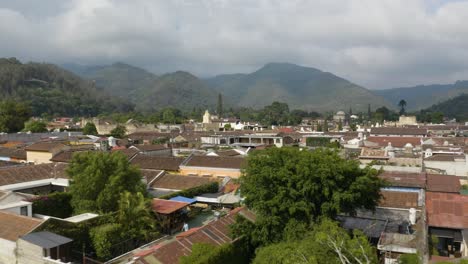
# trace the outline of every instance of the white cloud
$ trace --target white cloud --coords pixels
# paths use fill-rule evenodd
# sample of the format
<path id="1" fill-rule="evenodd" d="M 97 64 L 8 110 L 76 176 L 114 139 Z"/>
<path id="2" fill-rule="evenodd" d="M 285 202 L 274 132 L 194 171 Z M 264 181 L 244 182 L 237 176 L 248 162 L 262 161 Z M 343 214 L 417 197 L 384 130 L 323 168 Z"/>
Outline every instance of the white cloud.
<path id="1" fill-rule="evenodd" d="M 7 57 L 15 56 L 27 60 L 49 61 L 58 63 L 73 62 L 88 64 L 99 64 L 123 61 L 147 68 L 161 73 L 181 69 L 190 71 L 203 76 L 222 73 L 248 72 L 272 61 L 286 61 L 314 67 L 334 73 L 370 88 L 386 88 L 395 86 L 437 82 L 442 83 L 468 78 L 468 53 L 465 49 L 468 42 L 468 28 L 464 25 L 468 18 L 468 1 L 382 0 L 292 1 L 270 0 L 253 1 L 249 0 L 150 0 L 116 1 L 106 0 L 40 1 L 42 5 L 37 5 L 35 0 L 21 1 L 16 5 L 7 0 L 0 0 L 0 56 Z"/>

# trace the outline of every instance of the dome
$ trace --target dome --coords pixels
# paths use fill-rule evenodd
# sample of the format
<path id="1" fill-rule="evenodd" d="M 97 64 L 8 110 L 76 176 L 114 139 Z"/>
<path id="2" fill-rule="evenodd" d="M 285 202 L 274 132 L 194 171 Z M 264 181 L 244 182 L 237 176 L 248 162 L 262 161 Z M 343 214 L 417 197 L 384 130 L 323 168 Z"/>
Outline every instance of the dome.
<path id="1" fill-rule="evenodd" d="M 413 148 L 413 145 L 410 143 L 406 143 L 404 147 L 407 148 Z"/>
<path id="2" fill-rule="evenodd" d="M 338 115 L 345 115 L 345 112 L 343 111 L 339 111 L 335 114 Z"/>

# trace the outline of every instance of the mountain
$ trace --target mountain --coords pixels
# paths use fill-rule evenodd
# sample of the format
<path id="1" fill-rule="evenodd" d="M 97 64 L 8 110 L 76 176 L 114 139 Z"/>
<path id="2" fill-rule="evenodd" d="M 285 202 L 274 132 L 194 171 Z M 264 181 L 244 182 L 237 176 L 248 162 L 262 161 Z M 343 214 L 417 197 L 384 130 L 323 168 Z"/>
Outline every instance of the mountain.
<path id="1" fill-rule="evenodd" d="M 178 71 L 173 73 L 165 74 L 156 79 L 151 85 L 143 89 L 139 89 L 135 95 L 135 102 L 137 102 L 137 109 L 144 110 L 153 110 L 168 107 L 174 107 L 183 110 L 191 110 L 195 107 L 200 108 L 210 108 L 216 105 L 217 97 L 217 93 L 206 85 L 204 82 L 195 76 L 187 72 L 182 71 Z"/>
<path id="2" fill-rule="evenodd" d="M 0 58 L 0 96 L 4 99 L 10 99 L 18 101 L 27 101 L 31 106 L 34 115 L 38 116 L 42 114 L 75 116 L 79 115 L 84 116 L 94 116 L 104 112 L 114 112 L 131 110 L 133 106 L 127 102 L 111 95 L 100 89 L 95 87 L 93 83 L 83 79 L 64 69 L 52 64 L 30 62 L 24 64 L 14 58 Z"/>
<path id="3" fill-rule="evenodd" d="M 335 111 L 340 109 L 345 110 L 351 108 L 356 111 L 366 111 L 369 103 L 375 109 L 376 107 L 385 106 L 389 107 L 389 103 L 381 97 L 374 94 L 368 90 L 330 73 L 321 71 L 317 69 L 286 63 L 270 63 L 253 73 L 247 74 L 221 75 L 206 80 L 210 87 L 222 93 L 226 98 L 237 102 L 239 106 L 245 106 L 259 108 L 270 104 L 274 101 L 279 101 L 288 103 L 291 109 L 299 109 L 319 111 Z"/>
<path id="4" fill-rule="evenodd" d="M 110 93 L 120 97 L 132 99 L 137 90 L 146 88 L 151 86 L 153 82 L 157 79 L 157 76 L 143 69 L 123 63 L 119 62 L 111 65 L 97 66 L 84 66 L 76 64 L 65 64 L 62 66 L 82 77 L 95 82 L 97 86 L 102 88 Z"/>
<path id="5" fill-rule="evenodd" d="M 453 84 L 445 84 L 423 85 L 401 88 L 396 88 L 381 90 L 374 90 L 373 92 L 378 95 L 382 96 L 393 105 L 396 106 L 400 100 L 404 99 L 407 103 L 407 110 L 411 111 L 426 108 L 432 105 L 454 97 L 463 93 L 468 93 L 468 81 L 458 81 Z"/>
<path id="6" fill-rule="evenodd" d="M 445 117 L 455 118 L 459 121 L 468 121 L 468 94 L 462 94 L 455 97 L 440 103 L 434 105 L 422 111 L 425 112 L 442 112 Z"/>

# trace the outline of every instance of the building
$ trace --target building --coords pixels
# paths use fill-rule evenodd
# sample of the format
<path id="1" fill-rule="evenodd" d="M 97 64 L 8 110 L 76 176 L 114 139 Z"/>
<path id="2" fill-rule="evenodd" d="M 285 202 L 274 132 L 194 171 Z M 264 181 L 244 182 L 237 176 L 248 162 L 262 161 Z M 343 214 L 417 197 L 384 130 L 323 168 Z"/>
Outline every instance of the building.
<path id="1" fill-rule="evenodd" d="M 192 155 L 185 160 L 180 166 L 180 174 L 185 175 L 208 177 L 221 178 L 229 177 L 232 178 L 239 178 L 241 175 L 241 169 L 245 163 L 245 159 L 240 157 L 228 157 L 206 156 L 198 156 Z"/>
<path id="2" fill-rule="evenodd" d="M 74 240 L 46 231 L 30 233 L 20 237 L 17 241 L 17 263 L 38 264 L 56 263 L 57 264 L 70 262 L 70 258 L 71 242 Z"/>
<path id="3" fill-rule="evenodd" d="M 26 152 L 26 158 L 28 163 L 40 164 L 45 163 L 50 163 L 53 156 L 61 151 L 66 150 L 71 148 L 63 142 L 56 142 L 50 141 L 48 142 L 38 142 L 28 146 L 25 148 Z"/>

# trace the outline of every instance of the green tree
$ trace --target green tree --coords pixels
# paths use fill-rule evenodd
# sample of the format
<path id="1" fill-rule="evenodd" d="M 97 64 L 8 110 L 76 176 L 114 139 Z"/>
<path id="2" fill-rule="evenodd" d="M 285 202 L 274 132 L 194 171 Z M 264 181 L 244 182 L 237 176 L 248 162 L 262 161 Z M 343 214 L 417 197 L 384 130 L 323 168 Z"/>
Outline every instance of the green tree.
<path id="1" fill-rule="evenodd" d="M 435 112 L 431 113 L 430 119 L 432 123 L 442 123 L 443 121 L 443 117 L 444 117 L 443 113 L 439 112 Z"/>
<path id="2" fill-rule="evenodd" d="M 360 169 L 357 162 L 340 158 L 337 152 L 329 149 L 319 149 L 312 152 L 286 147 L 284 148 L 272 148 L 254 153 L 247 159 L 247 165 L 240 181 L 242 185 L 242 192 L 245 198 L 245 204 L 258 215 L 252 235 L 252 240 L 264 244 L 280 241 L 283 237 L 285 228 L 292 221 L 309 224 L 321 216 L 326 216 L 332 218 L 339 213 L 355 213 L 358 208 L 374 209 L 380 198 L 380 189 L 384 183 L 377 177 L 378 171 L 370 168 Z"/>
<path id="3" fill-rule="evenodd" d="M 407 104 L 407 102 L 403 99 L 401 99 L 398 104 L 398 105 L 400 108 L 400 115 L 404 115 L 405 113 L 405 108 Z"/>
<path id="4" fill-rule="evenodd" d="M 83 131 L 82 131 L 84 135 L 98 135 L 98 134 L 95 124 L 91 122 L 89 122 L 83 127 Z"/>
<path id="5" fill-rule="evenodd" d="M 31 117 L 31 111 L 30 107 L 26 104 L 21 102 L 17 102 L 14 100 L 6 100 L 0 102 L 0 132 L 12 133 L 16 132 L 21 131 L 24 127 L 25 122 Z"/>
<path id="6" fill-rule="evenodd" d="M 125 126 L 121 125 L 117 125 L 114 129 L 111 130 L 111 132 L 110 136 L 117 138 L 123 138 L 126 134 L 127 130 L 126 130 Z"/>
<path id="7" fill-rule="evenodd" d="M 124 232 L 127 237 L 133 237 L 144 238 L 146 241 L 157 237 L 158 233 L 155 224 L 154 218 L 151 209 L 151 200 L 148 199 L 140 192 L 133 194 L 127 191 L 125 191 L 121 194 L 119 203 L 117 220 L 122 226 Z"/>
<path id="8" fill-rule="evenodd" d="M 399 264 L 419 264 L 421 263 L 418 255 L 416 254 L 405 254 L 401 255 L 398 261 Z"/>
<path id="9" fill-rule="evenodd" d="M 112 247 L 116 244 L 122 241 L 124 233 L 121 225 L 116 223 L 110 223 L 95 227 L 90 230 L 90 237 L 98 259 L 103 260 L 107 260 L 113 256 Z"/>
<path id="10" fill-rule="evenodd" d="M 120 193 L 127 191 L 131 193 L 138 193 L 136 192 L 146 193 L 146 189 L 144 185 L 141 181 L 141 174 L 139 170 L 130 164 L 126 156 L 119 152 L 113 152 L 109 153 L 103 152 L 84 152 L 75 154 L 67 170 L 67 172 L 71 179 L 70 190 L 72 197 L 71 203 L 75 213 L 92 212 L 113 212 L 117 210 L 121 196 Z"/>
<path id="11" fill-rule="evenodd" d="M 304 235 L 304 238 L 296 241 L 286 241 L 264 247 L 259 249 L 252 264 L 304 264 L 308 263 L 313 264 L 326 263 L 335 264 L 345 264 L 364 263 L 368 264 L 377 263 L 376 249 L 372 247 L 363 233 L 355 230 L 351 236 L 346 230 L 339 227 L 338 223 L 325 219 L 314 226 L 312 231 Z"/>
<path id="12" fill-rule="evenodd" d="M 220 118 L 223 116 L 223 103 L 222 94 L 220 93 L 218 94 L 217 109 L 217 113 Z"/>
<path id="13" fill-rule="evenodd" d="M 33 120 L 31 120 L 26 122 L 23 131 L 28 131 L 34 133 L 38 133 L 47 132 L 47 125 L 45 122 Z"/>
<path id="14" fill-rule="evenodd" d="M 227 130 L 225 131 L 230 130 L 232 129 L 232 128 L 230 124 L 225 124 L 224 126 L 224 130 Z"/>
<path id="15" fill-rule="evenodd" d="M 371 120 L 372 116 L 371 106 L 372 105 L 368 104 L 368 108 L 367 113 L 368 120 Z"/>

